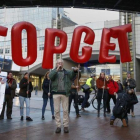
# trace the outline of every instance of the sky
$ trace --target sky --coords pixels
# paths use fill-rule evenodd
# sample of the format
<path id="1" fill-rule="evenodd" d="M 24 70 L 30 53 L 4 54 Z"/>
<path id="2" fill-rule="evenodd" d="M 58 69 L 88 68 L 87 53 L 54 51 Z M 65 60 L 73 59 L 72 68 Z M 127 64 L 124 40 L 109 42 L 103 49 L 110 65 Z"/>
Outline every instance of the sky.
<path id="1" fill-rule="evenodd" d="M 114 20 L 119 19 L 119 12 L 112 11 L 102 10 L 85 9 L 72 8 L 64 8 L 64 10 L 66 13 L 66 14 L 70 19 L 79 24 L 82 24 L 90 22 L 104 21 L 109 20 Z"/>

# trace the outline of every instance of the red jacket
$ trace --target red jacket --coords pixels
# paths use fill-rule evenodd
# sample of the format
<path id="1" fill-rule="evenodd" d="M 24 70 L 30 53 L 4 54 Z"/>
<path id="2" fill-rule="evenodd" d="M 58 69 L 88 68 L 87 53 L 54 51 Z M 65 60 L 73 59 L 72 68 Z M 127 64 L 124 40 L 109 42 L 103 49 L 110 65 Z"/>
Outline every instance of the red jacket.
<path id="1" fill-rule="evenodd" d="M 109 80 L 107 84 L 107 87 L 109 87 L 108 91 L 110 95 L 114 95 L 114 91 L 115 92 L 117 93 L 119 89 L 119 87 L 117 83 L 118 82 L 112 81 L 114 80 Z"/>

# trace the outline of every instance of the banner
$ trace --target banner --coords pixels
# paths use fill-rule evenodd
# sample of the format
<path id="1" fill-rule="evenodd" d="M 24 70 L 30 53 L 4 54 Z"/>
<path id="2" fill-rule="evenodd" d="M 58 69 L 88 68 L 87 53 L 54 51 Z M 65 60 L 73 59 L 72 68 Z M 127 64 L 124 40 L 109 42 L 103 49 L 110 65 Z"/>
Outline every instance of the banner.
<path id="1" fill-rule="evenodd" d="M 20 71 L 20 66 L 16 65 L 12 60 L 12 66 L 11 70 L 14 71 Z"/>
<path id="2" fill-rule="evenodd" d="M 101 72 L 105 73 L 106 75 L 110 75 L 110 69 L 101 69 Z"/>
<path id="3" fill-rule="evenodd" d="M 10 56 L 5 56 L 4 62 L 3 69 L 6 70 L 10 71 L 11 70 L 12 62 L 12 57 Z"/>
<path id="4" fill-rule="evenodd" d="M 3 107 L 3 106 L 5 94 L 6 82 L 7 72 L 0 72 L 0 115 Z M 5 84 L 1 84 L 2 80 L 4 83 Z"/>

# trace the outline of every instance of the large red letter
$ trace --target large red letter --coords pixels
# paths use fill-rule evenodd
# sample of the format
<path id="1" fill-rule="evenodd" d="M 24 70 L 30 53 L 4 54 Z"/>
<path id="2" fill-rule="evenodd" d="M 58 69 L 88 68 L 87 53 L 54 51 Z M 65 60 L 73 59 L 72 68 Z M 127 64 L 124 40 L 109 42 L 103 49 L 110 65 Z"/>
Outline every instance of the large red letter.
<path id="1" fill-rule="evenodd" d="M 42 67 L 42 68 L 46 69 L 50 69 L 53 68 L 53 54 L 56 53 L 62 53 L 66 50 L 67 44 L 67 35 L 64 31 L 56 29 L 52 29 L 48 28 L 45 31 L 45 38 L 44 53 Z M 55 37 L 59 37 L 60 38 L 60 42 L 59 46 L 55 46 L 54 44 L 55 42 Z"/>
<path id="2" fill-rule="evenodd" d="M 8 28 L 4 27 L 5 26 L 0 26 L 0 36 L 7 36 L 7 34 Z"/>
<path id="3" fill-rule="evenodd" d="M 110 62 L 115 63 L 116 61 L 116 57 L 114 56 L 109 56 L 108 54 L 110 49 L 111 50 L 115 50 L 116 45 L 114 43 L 110 43 L 110 36 L 111 38 L 110 34 L 111 36 L 110 31 L 111 30 L 104 28 L 102 32 L 101 44 L 100 47 L 99 62 L 100 63 Z"/>
<path id="4" fill-rule="evenodd" d="M 86 34 L 84 41 L 86 43 L 92 45 L 94 42 L 95 35 L 93 30 L 92 30 L 88 27 L 84 26 L 80 26 L 76 28 L 75 29 L 73 35 L 71 46 L 70 52 L 70 56 L 72 60 L 78 63 L 83 63 L 87 62 L 90 58 L 92 53 L 92 48 L 89 46 L 84 46 L 82 49 L 82 56 L 80 56 L 78 55 L 80 44 L 81 36 L 84 31 Z"/>
<path id="5" fill-rule="evenodd" d="M 131 24 L 126 24 L 128 25 L 123 25 L 111 28 L 110 30 L 111 32 L 111 37 L 116 38 L 118 38 L 119 45 L 120 51 L 121 61 L 122 63 L 126 62 L 130 62 L 131 61 L 131 57 L 129 47 L 127 36 L 127 32 L 131 32 L 132 31 Z"/>
<path id="6" fill-rule="evenodd" d="M 20 66 L 28 66 L 34 63 L 37 57 L 37 40 L 36 29 L 34 25 L 28 22 L 18 22 L 20 23 L 16 23 L 12 28 L 11 34 L 11 38 L 12 44 L 11 42 L 12 48 L 12 58 L 15 63 Z M 22 31 L 24 28 L 27 32 L 27 58 L 25 59 L 23 59 L 22 54 Z"/>

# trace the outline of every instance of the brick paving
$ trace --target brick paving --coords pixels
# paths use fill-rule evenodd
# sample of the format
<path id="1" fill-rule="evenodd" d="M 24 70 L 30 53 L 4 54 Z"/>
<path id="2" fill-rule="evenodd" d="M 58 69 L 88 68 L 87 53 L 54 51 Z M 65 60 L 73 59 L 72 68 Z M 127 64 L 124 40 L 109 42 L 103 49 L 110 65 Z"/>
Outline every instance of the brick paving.
<path id="1" fill-rule="evenodd" d="M 137 115 L 133 119 L 130 115 L 129 118 L 129 127 L 124 128 L 122 125 L 121 120 L 117 119 L 112 127 L 109 125 L 109 121 L 110 115 L 109 116 L 108 114 L 106 118 L 103 117 L 103 113 L 102 113 L 100 118 L 97 117 L 97 111 L 91 106 L 88 108 L 86 112 L 81 112 L 82 117 L 77 119 L 75 116 L 74 108 L 72 106 L 72 111 L 70 114 L 70 123 L 69 130 L 70 130 L 69 134 L 64 134 L 62 129 L 61 134 L 55 134 L 54 132 L 56 127 L 55 125 L 55 121 L 51 119 L 51 114 L 49 106 L 49 102 L 47 108 L 45 115 L 45 119 L 43 122 L 41 119 L 41 112 L 42 102 L 41 93 L 40 91 L 38 96 L 32 96 L 31 103 L 31 117 L 33 118 L 33 122 L 20 121 L 19 110 L 18 98 L 17 96 L 14 100 L 13 115 L 12 114 L 13 119 L 9 120 L 5 119 L 0 121 L 0 140 L 54 140 L 140 140 L 140 103 L 138 103 L 135 107 L 135 114 Z M 140 97 L 138 94 L 138 96 L 140 102 Z M 62 116 L 62 111 L 61 114 Z"/>

